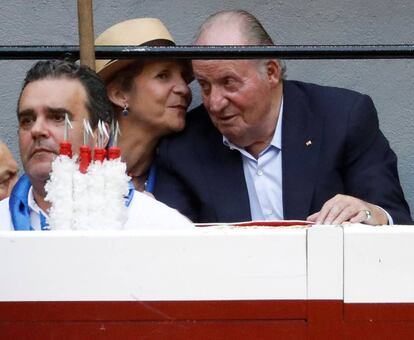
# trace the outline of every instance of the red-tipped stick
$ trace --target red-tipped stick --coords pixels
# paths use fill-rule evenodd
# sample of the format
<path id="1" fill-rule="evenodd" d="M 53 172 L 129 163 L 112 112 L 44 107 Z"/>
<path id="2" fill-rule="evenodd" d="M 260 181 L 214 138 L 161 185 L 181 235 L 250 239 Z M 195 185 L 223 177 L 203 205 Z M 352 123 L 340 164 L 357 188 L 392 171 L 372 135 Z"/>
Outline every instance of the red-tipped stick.
<path id="1" fill-rule="evenodd" d="M 84 174 L 86 173 L 90 164 L 92 158 L 91 151 L 90 147 L 86 145 L 82 145 L 80 148 L 80 154 L 79 167 L 79 171 Z"/>
<path id="2" fill-rule="evenodd" d="M 62 155 L 69 156 L 67 157 L 72 158 L 72 148 L 71 144 L 68 140 L 68 127 L 73 128 L 68 117 L 68 115 L 69 114 L 65 113 L 65 117 L 64 134 L 64 139 L 61 143 L 60 141 L 60 147 L 59 154 Z"/>
<path id="3" fill-rule="evenodd" d="M 105 134 L 109 139 L 109 136 L 106 130 L 105 126 L 103 122 L 99 121 L 98 124 L 98 146 L 94 148 L 94 160 L 103 162 L 106 156 L 106 151 L 103 144 Z"/>
<path id="4" fill-rule="evenodd" d="M 59 154 L 62 155 L 69 156 L 67 157 L 72 158 L 72 150 L 71 143 L 67 141 L 63 141 L 61 142 L 60 143 L 60 149 Z"/>
<path id="5" fill-rule="evenodd" d="M 121 149 L 117 146 L 118 140 L 118 136 L 120 135 L 120 131 L 118 122 L 116 122 L 115 127 L 116 128 L 113 127 L 111 132 L 113 137 L 112 140 L 113 143 L 111 147 L 109 147 L 108 152 L 108 158 L 109 160 L 113 160 L 121 157 Z"/>
<path id="6" fill-rule="evenodd" d="M 100 148 L 96 147 L 94 149 L 94 160 L 97 161 L 103 162 L 103 161 L 105 158 L 106 154 L 106 150 L 104 148 Z"/>
<path id="7" fill-rule="evenodd" d="M 80 153 L 79 168 L 80 172 L 84 174 L 86 173 L 92 159 L 91 150 L 89 146 L 89 136 L 94 134 L 93 133 L 93 132 L 88 121 L 85 118 L 83 121 L 84 132 L 83 130 L 83 143 L 84 143 L 80 148 Z"/>
<path id="8" fill-rule="evenodd" d="M 120 158 L 121 154 L 121 149 L 119 147 L 115 147 L 113 146 L 109 148 L 108 153 L 108 158 L 109 160 L 113 160 L 119 158 Z"/>

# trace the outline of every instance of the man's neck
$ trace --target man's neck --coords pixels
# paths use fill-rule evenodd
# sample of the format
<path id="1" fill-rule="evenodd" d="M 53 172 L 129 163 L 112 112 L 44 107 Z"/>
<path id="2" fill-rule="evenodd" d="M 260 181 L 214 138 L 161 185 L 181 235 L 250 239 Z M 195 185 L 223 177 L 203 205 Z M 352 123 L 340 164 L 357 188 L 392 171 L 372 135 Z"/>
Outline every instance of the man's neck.
<path id="1" fill-rule="evenodd" d="M 274 136 L 279 119 L 282 106 L 283 98 L 283 87 L 281 83 L 279 87 L 278 86 L 271 108 L 272 106 L 273 111 L 268 116 L 266 120 L 264 121 L 262 126 L 264 127 L 262 135 L 262 138 L 258 139 L 253 143 L 245 147 L 245 150 L 257 159 L 260 153 L 270 145 Z"/>
<path id="2" fill-rule="evenodd" d="M 257 142 L 245 148 L 245 150 L 257 159 L 262 151 L 268 147 L 271 141 L 271 137 L 270 139 L 262 142 Z"/>
<path id="3" fill-rule="evenodd" d="M 122 158 L 127 163 L 127 172 L 132 174 L 134 176 L 140 176 L 146 173 L 152 162 L 154 157 L 156 147 L 160 137 L 149 132 L 134 124 L 121 124 L 120 129 L 121 129 L 123 138 L 119 141 L 119 146 L 123 152 Z"/>

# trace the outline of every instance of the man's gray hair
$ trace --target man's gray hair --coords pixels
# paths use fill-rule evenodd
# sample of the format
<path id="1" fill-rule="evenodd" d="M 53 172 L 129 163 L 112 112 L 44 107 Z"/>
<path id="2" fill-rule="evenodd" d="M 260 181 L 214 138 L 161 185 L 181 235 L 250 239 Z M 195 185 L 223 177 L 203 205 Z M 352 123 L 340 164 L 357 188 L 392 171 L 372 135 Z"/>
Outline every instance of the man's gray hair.
<path id="1" fill-rule="evenodd" d="M 205 31 L 214 25 L 219 20 L 225 18 L 228 20 L 239 20 L 240 29 L 244 31 L 243 32 L 246 40 L 246 43 L 250 45 L 275 45 L 272 39 L 258 19 L 252 14 L 244 10 L 238 9 L 236 10 L 225 10 L 215 13 L 208 17 L 200 27 L 196 35 L 195 41 L 197 41 L 204 31 Z M 282 60 L 278 60 L 281 68 L 281 77 L 285 79 L 286 69 L 286 63 Z"/>

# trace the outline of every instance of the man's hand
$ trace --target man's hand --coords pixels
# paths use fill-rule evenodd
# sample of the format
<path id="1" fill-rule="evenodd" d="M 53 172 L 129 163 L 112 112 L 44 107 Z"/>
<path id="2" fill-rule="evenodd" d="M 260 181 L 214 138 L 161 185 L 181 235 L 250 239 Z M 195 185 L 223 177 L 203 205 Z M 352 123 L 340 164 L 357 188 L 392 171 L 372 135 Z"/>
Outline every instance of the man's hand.
<path id="1" fill-rule="evenodd" d="M 381 225 L 388 224 L 388 219 L 384 211 L 377 206 L 361 200 L 357 198 L 350 196 L 338 194 L 326 202 L 325 203 L 320 211 L 307 217 L 307 220 L 317 224 L 338 225 L 344 222 L 359 223 L 363 223 L 373 225 Z"/>

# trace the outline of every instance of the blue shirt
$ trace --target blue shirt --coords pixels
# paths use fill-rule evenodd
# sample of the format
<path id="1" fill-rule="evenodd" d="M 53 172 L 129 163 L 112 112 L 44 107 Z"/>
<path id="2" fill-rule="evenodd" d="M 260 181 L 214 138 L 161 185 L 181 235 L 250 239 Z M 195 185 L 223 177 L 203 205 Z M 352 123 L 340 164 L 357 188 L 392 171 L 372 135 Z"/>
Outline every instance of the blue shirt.
<path id="1" fill-rule="evenodd" d="M 223 135 L 223 143 L 231 149 L 236 149 L 241 153 L 244 173 L 249 197 L 251 216 L 252 220 L 283 220 L 283 201 L 282 178 L 282 133 L 283 101 L 282 101 L 274 135 L 270 143 L 259 155 L 257 159 L 245 150 L 233 144 Z"/>

